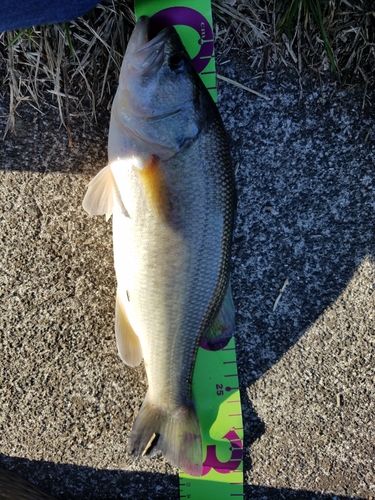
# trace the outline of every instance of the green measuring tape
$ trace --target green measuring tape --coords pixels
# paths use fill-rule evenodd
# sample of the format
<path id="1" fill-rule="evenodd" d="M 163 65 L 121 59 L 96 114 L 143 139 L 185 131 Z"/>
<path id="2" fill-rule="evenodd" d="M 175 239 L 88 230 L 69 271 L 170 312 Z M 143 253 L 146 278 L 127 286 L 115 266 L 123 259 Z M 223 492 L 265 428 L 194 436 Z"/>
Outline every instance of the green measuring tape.
<path id="1" fill-rule="evenodd" d="M 214 52 L 214 38 L 212 24 L 211 2 L 206 0 L 135 0 L 135 13 L 137 19 L 143 15 L 150 17 L 156 25 L 162 29 L 173 24 L 179 34 L 193 62 L 194 66 L 215 102 L 217 101 L 216 78 L 216 74 Z"/>
<path id="2" fill-rule="evenodd" d="M 193 375 L 193 394 L 201 427 L 204 460 L 203 467 L 203 473 L 201 477 L 194 477 L 184 473 L 180 473 L 180 498 L 188 498 L 196 500 L 202 500 L 215 499 L 220 500 L 243 496 L 243 431 L 242 416 L 234 337 L 232 337 L 227 345 L 219 351 L 211 351 L 199 347 Z"/>
<path id="3" fill-rule="evenodd" d="M 193 376 L 192 390 L 202 431 L 203 472 L 201 477 L 195 477 L 180 471 L 180 498 L 196 500 L 222 500 L 243 497 L 243 428 L 235 345 L 233 336 L 222 350 L 213 351 L 199 346 Z M 143 15 L 149 16 L 160 29 L 172 25 L 176 28 L 191 58 L 196 69 L 215 102 L 217 101 L 215 60 L 214 55 L 214 40 L 212 24 L 211 2 L 207 0 L 135 0 L 135 12 L 137 19 Z"/>

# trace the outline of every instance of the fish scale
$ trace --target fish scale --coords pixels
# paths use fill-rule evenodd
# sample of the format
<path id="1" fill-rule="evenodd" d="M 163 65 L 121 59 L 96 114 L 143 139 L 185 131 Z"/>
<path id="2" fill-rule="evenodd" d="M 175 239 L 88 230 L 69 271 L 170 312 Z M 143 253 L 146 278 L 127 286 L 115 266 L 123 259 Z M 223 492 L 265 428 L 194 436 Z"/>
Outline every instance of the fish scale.
<path id="1" fill-rule="evenodd" d="M 193 300 L 187 300 L 188 307 L 196 303 L 195 310 L 188 310 L 183 312 L 187 319 L 181 319 L 179 324 L 189 326 L 189 330 L 198 331 L 206 328 L 200 324 L 194 325 L 193 318 L 197 321 L 204 316 L 206 311 L 202 311 L 201 304 L 209 302 L 205 297 L 209 297 L 211 302 L 213 285 L 208 282 L 206 277 L 212 275 L 211 266 L 213 266 L 213 249 L 218 248 L 217 252 L 221 257 L 220 247 L 221 239 L 218 235 L 215 228 L 211 228 L 208 233 L 205 227 L 207 220 L 204 215 L 200 215 L 200 207 L 193 208 L 194 216 L 200 223 L 200 228 L 195 226 L 193 231 L 189 239 L 193 242 L 196 247 L 196 241 L 202 241 L 201 247 L 195 250 L 194 255 L 199 254 L 201 258 L 195 259 L 194 265 L 199 269 L 191 274 L 200 278 L 188 287 L 188 293 Z M 150 360 L 150 367 L 155 364 L 155 371 L 159 370 L 160 375 L 160 365 L 167 365 L 166 354 L 171 357 L 173 356 L 173 347 L 163 344 L 161 339 L 160 347 Z M 146 322 L 143 328 L 145 332 L 151 332 L 152 327 L 151 322 L 155 322 L 155 317 L 152 313 L 154 307 L 142 300 L 138 307 L 143 311 L 143 315 Z M 191 365 L 187 360 L 187 356 L 184 351 L 184 339 L 188 340 L 192 336 L 186 331 L 186 327 L 176 329 L 176 334 L 180 340 L 179 348 L 181 352 L 181 359 L 185 359 L 186 364 Z M 181 172 L 182 165 L 164 164 L 164 172 L 179 170 Z M 164 267 L 159 267 L 159 271 L 158 275 L 152 274 L 156 281 L 162 281 L 167 271 Z M 186 192 L 186 185 L 181 185 L 181 198 L 184 197 L 184 192 Z M 139 292 L 138 295 L 143 298 L 147 295 L 145 290 Z M 176 290 L 170 286 L 170 295 L 175 294 Z M 190 195 L 187 198 L 186 204 L 191 206 Z M 159 237 L 161 239 L 166 239 L 169 229 L 167 228 L 165 236 Z M 176 379 L 173 383 L 179 388 L 180 382 Z M 141 280 L 144 283 L 148 283 L 148 276 Z M 155 378 L 155 385 L 159 386 L 158 378 Z M 183 222 L 182 225 L 189 228 L 189 224 Z M 190 215 L 189 213 L 184 217 L 189 219 Z M 160 255 L 160 243 L 157 247 Z M 148 244 L 147 253 L 149 253 L 150 249 Z M 160 231 L 158 225 L 155 231 Z M 196 196 L 193 196 L 196 205 Z M 172 236 L 176 233 L 171 230 Z M 173 180 L 169 179 L 172 186 Z M 200 199 L 204 199 L 204 193 Z M 183 205 L 183 199 L 179 201 Z M 228 229 L 229 233 L 231 229 L 229 225 Z M 173 318 L 170 318 L 169 324 L 170 324 Z M 177 245 L 179 235 L 177 235 Z M 148 240 L 153 240 L 149 236 Z M 149 234 L 150 230 L 145 231 Z M 188 351 L 191 348 L 187 346 Z M 146 311 L 150 311 L 149 315 Z M 184 167 L 186 170 L 186 163 Z M 205 234 L 204 238 L 201 237 Z"/>

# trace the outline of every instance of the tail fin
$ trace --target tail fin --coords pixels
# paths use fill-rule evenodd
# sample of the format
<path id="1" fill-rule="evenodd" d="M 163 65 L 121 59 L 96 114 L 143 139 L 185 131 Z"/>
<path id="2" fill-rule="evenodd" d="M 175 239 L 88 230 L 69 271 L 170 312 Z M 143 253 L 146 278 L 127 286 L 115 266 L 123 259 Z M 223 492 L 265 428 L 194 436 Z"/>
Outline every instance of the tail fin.
<path id="1" fill-rule="evenodd" d="M 128 444 L 128 454 L 138 458 L 153 454 L 160 450 L 166 459 L 175 466 L 180 468 L 190 475 L 197 476 L 202 475 L 202 443 L 200 427 L 196 412 L 193 403 L 189 406 L 181 406 L 173 410 L 169 410 L 152 404 L 147 394 L 134 423 Z"/>

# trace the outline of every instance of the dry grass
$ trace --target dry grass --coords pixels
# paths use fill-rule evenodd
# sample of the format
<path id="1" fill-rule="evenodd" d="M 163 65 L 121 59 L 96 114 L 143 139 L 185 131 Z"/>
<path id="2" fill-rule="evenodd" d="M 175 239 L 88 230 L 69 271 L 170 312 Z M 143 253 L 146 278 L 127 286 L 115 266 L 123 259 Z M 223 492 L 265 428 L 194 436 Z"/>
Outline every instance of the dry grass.
<path id="1" fill-rule="evenodd" d="M 101 106 L 107 108 L 117 86 L 120 67 L 128 39 L 135 21 L 133 13 L 126 2 L 113 2 L 99 6 L 84 17 L 68 23 L 51 25 L 27 29 L 17 33 L 11 32 L 0 34 L 0 77 L 3 81 L 1 86 L 2 98 L 9 100 L 9 116 L 5 134 L 13 129 L 17 108 L 23 102 L 27 102 L 40 111 L 47 104 L 58 108 L 62 124 L 70 131 L 70 118 L 78 115 L 86 117 L 91 121 L 95 120 L 97 108 Z"/>
<path id="2" fill-rule="evenodd" d="M 262 70 L 279 64 L 290 65 L 300 71 L 304 67 L 324 77 L 327 72 L 333 71 L 343 84 L 347 81 L 353 82 L 358 78 L 367 82 L 374 78 L 375 50 L 375 6 L 372 0 L 275 0 L 271 2 L 264 0 L 225 1 L 213 3 L 218 18 L 227 25 L 224 33 L 218 39 L 219 51 L 229 51 L 232 45 L 246 54 L 252 67 Z"/>
<path id="3" fill-rule="evenodd" d="M 105 2 L 85 16 L 65 24 L 38 27 L 20 31 L 0 34 L 0 96 L 9 103 L 8 123 L 4 134 L 13 129 L 18 106 L 25 101 L 40 111 L 47 104 L 58 108 L 62 122 L 69 132 L 71 117 L 79 115 L 94 121 L 98 107 L 109 108 L 116 87 L 122 58 L 135 19 L 128 0 L 113 0 Z M 247 58 L 251 67 L 261 71 L 281 64 L 294 67 L 298 72 L 305 68 L 323 77 L 332 72 L 343 82 L 363 81 L 368 85 L 373 83 L 375 59 L 375 7 L 372 0 L 222 0 L 213 3 L 217 56 L 222 62 L 233 47 Z"/>

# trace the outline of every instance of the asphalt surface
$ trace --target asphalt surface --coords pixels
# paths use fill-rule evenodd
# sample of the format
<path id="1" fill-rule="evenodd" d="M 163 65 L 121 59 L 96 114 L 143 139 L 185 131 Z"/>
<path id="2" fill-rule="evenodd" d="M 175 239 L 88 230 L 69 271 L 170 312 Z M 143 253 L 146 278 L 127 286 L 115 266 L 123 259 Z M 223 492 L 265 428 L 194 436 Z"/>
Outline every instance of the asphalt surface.
<path id="1" fill-rule="evenodd" d="M 340 88 L 335 82 L 321 84 L 309 74 L 300 79 L 289 69 L 257 76 L 246 62 L 232 62 L 218 71 L 269 96 L 268 101 L 221 82 L 219 106 L 230 140 L 238 194 L 237 218 L 234 238 L 232 283 L 237 313 L 236 341 L 245 431 L 245 495 L 247 499 L 354 499 L 375 497 L 375 228 L 375 153 L 374 90 L 355 87 Z M 72 117 L 74 147 L 69 147 L 67 134 L 60 125 L 56 108 L 40 113 L 26 106 L 17 108 L 16 135 L 9 135 L 0 146 L 0 467 L 14 471 L 59 499 L 178 499 L 178 472 L 161 458 L 135 463 L 126 456 L 126 439 L 147 387 L 144 368 L 129 369 L 118 358 L 114 336 L 115 281 L 112 255 L 111 224 L 99 217 L 89 218 L 81 206 L 87 183 L 105 164 L 109 114 L 99 115 L 97 127 Z M 0 136 L 5 127 L 5 116 L 0 117 Z M 6 104 L 0 102 L 0 116 L 5 114 Z"/>

